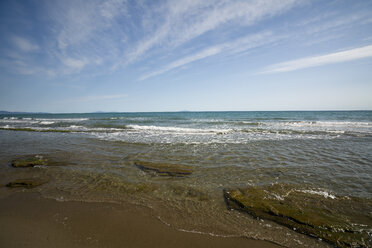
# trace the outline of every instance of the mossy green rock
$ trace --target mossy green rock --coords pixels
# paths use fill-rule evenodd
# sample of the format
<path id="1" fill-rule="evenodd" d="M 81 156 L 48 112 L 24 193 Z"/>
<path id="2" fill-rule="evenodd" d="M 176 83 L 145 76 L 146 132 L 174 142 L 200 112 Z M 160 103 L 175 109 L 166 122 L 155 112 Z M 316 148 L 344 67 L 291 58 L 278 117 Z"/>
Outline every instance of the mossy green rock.
<path id="1" fill-rule="evenodd" d="M 19 179 L 15 180 L 6 184 L 6 187 L 13 188 L 17 188 L 21 187 L 26 188 L 33 188 L 41 185 L 45 183 L 47 183 L 46 182 L 40 179 Z"/>
<path id="2" fill-rule="evenodd" d="M 146 172 L 153 172 L 157 174 L 162 176 L 183 177 L 191 174 L 192 172 L 192 167 L 184 165 L 180 165 L 164 163 L 157 163 L 142 161 L 137 161 L 134 163 L 136 167 Z"/>
<path id="3" fill-rule="evenodd" d="M 276 184 L 271 186 L 261 187 L 252 187 L 236 189 L 224 189 L 224 195 L 225 201 L 229 209 L 234 209 L 243 211 L 248 213 L 255 217 L 270 220 L 282 225 L 286 226 L 298 232 L 322 239 L 339 247 L 372 247 L 372 240 L 371 236 L 368 232 L 372 227 L 372 203 L 371 199 L 342 197 L 335 197 L 324 192 L 306 189 L 299 189 L 291 185 Z"/>
<path id="4" fill-rule="evenodd" d="M 48 160 L 42 156 L 40 155 L 33 155 L 31 156 L 27 156 L 13 160 L 11 164 L 12 164 L 13 167 L 18 167 L 16 168 L 23 167 L 33 167 L 39 165 L 46 165 L 48 164 Z"/>

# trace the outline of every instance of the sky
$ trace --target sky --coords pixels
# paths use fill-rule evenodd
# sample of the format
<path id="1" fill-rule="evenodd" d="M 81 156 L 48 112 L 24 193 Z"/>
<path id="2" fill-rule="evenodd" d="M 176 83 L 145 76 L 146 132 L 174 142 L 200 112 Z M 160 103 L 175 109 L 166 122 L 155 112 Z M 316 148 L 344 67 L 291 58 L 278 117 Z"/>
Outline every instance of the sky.
<path id="1" fill-rule="evenodd" d="M 66 113 L 104 111 L 111 112 L 184 111 L 247 111 L 276 110 L 372 110 L 372 1 L 360 0 L 230 0 L 135 0 L 89 0 L 1 0 L 0 5 L 0 110 L 16 111 Z"/>

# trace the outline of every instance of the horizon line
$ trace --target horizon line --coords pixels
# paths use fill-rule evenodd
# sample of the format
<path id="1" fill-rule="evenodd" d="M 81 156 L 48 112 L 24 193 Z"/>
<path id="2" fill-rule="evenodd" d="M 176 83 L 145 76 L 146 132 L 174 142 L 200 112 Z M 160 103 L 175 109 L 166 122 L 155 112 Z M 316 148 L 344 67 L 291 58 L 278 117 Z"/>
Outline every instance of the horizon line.
<path id="1" fill-rule="evenodd" d="M 196 112 L 202 113 L 215 112 L 340 112 L 347 111 L 351 112 L 356 111 L 354 112 L 363 111 L 372 111 L 372 109 L 337 109 L 339 110 L 331 109 L 327 109 L 325 110 L 191 110 L 169 111 L 115 111 L 104 111 L 82 112 L 50 112 L 28 111 L 14 111 L 0 110 L 0 114 L 8 114 L 6 113 L 13 114 L 107 114 L 112 113 L 116 114 L 135 113 L 186 113 L 191 112 L 189 113 Z M 2 112 L 7 112 L 5 113 Z"/>

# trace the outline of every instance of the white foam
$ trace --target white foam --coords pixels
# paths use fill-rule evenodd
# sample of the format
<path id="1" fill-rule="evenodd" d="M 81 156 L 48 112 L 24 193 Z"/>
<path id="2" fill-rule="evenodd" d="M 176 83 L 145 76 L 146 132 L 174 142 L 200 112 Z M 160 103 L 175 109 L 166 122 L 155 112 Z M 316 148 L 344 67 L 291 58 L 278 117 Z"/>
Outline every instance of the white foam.
<path id="1" fill-rule="evenodd" d="M 327 130 L 327 132 L 332 133 L 343 134 L 346 132 L 344 131 L 331 130 Z"/>
<path id="2" fill-rule="evenodd" d="M 283 201 L 285 199 L 283 197 L 277 194 L 273 194 L 274 198 L 277 200 Z"/>
<path id="3" fill-rule="evenodd" d="M 217 119 L 201 119 L 197 118 L 199 119 L 190 119 L 190 121 L 195 122 L 200 122 L 205 123 L 203 122 L 214 123 L 228 122 L 231 120 Z"/>
<path id="4" fill-rule="evenodd" d="M 48 167 L 44 165 L 35 165 L 34 168 L 40 168 L 44 169 Z"/>
<path id="5" fill-rule="evenodd" d="M 128 125 L 127 127 L 131 129 L 137 130 L 154 131 L 166 132 L 177 133 L 192 133 L 205 134 L 218 133 L 223 132 L 221 133 L 233 131 L 232 130 L 226 129 L 205 129 L 187 128 L 175 127 L 155 126 L 151 126 L 133 125 Z"/>
<path id="6" fill-rule="evenodd" d="M 83 130 L 87 131 L 89 129 L 83 126 L 75 125 L 71 125 L 66 129 L 71 130 Z"/>
<path id="7" fill-rule="evenodd" d="M 77 122 L 86 121 L 90 119 L 88 118 L 35 118 L 35 120 L 40 121 L 46 121 L 63 122 Z"/>
<path id="8" fill-rule="evenodd" d="M 330 127 L 338 128 L 342 127 L 355 128 L 361 128 L 372 127 L 372 122 L 361 122 L 341 121 L 290 121 L 286 122 L 267 122 L 264 124 L 276 126 L 293 127 L 324 127 L 332 128 Z"/>
<path id="9" fill-rule="evenodd" d="M 308 190 L 299 190 L 299 192 L 307 193 L 309 194 L 313 194 L 320 195 L 326 198 L 328 198 L 335 199 L 336 197 L 335 195 L 331 194 L 328 192 L 324 191 Z"/>
<path id="10" fill-rule="evenodd" d="M 15 117 L 4 117 L 0 120 L 16 120 L 19 118 Z"/>
<path id="11" fill-rule="evenodd" d="M 27 118 L 25 117 L 20 119 L 16 117 L 5 117 L 1 119 L 0 118 L 0 123 L 11 123 L 30 124 L 37 124 L 48 125 L 45 123 L 51 122 L 55 123 L 56 122 L 77 122 L 86 121 L 90 119 L 88 118 Z"/>
<path id="12" fill-rule="evenodd" d="M 178 132 L 145 130 L 140 130 L 130 129 L 128 130 L 121 130 L 117 132 L 113 131 L 114 132 L 93 132 L 91 134 L 99 139 L 105 140 L 120 141 L 132 143 L 160 143 L 173 144 L 177 143 L 188 144 L 214 144 L 218 143 L 231 144 L 241 144 L 248 143 L 255 140 L 279 140 L 302 139 L 325 139 L 332 138 L 331 136 L 319 135 L 300 135 L 284 134 L 262 133 L 251 133 L 229 132 L 218 135 L 219 133 Z"/>
<path id="13" fill-rule="evenodd" d="M 44 125 L 48 125 L 53 124 L 56 122 L 50 121 L 41 121 L 40 124 Z"/>
<path id="14" fill-rule="evenodd" d="M 149 117 L 125 117 L 121 116 L 123 117 L 112 117 L 108 119 L 113 120 L 123 120 L 138 121 L 143 121 L 153 119 Z"/>
<path id="15" fill-rule="evenodd" d="M 286 131 L 305 132 L 303 133 L 310 132 L 316 132 L 327 133 L 331 135 L 338 134 L 352 133 L 367 134 L 372 134 L 372 122 L 363 122 L 341 121 L 288 121 L 284 122 L 263 122 L 260 128 L 271 131 Z"/>
<path id="16" fill-rule="evenodd" d="M 32 120 L 18 119 L 14 119 L 10 118 L 8 119 L 0 119 L 0 123 L 19 123 L 23 124 L 21 123 L 28 124 L 36 124 L 40 122 L 38 121 L 37 121 L 30 119 Z"/>

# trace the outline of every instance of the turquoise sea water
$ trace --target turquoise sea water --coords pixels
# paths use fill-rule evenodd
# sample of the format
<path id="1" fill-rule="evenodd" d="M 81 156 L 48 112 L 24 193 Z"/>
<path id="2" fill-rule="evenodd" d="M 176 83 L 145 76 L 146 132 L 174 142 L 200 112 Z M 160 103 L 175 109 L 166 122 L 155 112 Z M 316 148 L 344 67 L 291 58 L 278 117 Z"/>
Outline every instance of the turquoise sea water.
<path id="1" fill-rule="evenodd" d="M 372 199 L 372 111 L 293 111 L 287 112 L 185 112 L 163 113 L 104 113 L 82 114 L 19 114 L 0 115 L 0 155 L 2 182 L 19 177 L 47 177 L 50 183 L 34 189 L 45 196 L 60 200 L 111 201 L 117 202 L 126 201 L 149 206 L 160 220 L 180 230 L 222 235 L 244 236 L 270 240 L 289 247 L 304 246 L 327 246 L 322 242 L 299 234 L 281 226 L 227 211 L 222 198 L 222 190 L 226 188 L 269 185 L 274 184 L 290 184 L 307 192 L 324 195 L 356 197 Z M 188 166 L 193 168 L 193 174 L 184 178 L 165 177 L 143 171 L 134 166 L 134 161 L 143 161 Z M 61 162 L 66 166 L 43 167 L 28 169 L 21 171 L 9 167 L 10 161 L 19 155 L 40 154 Z"/>

